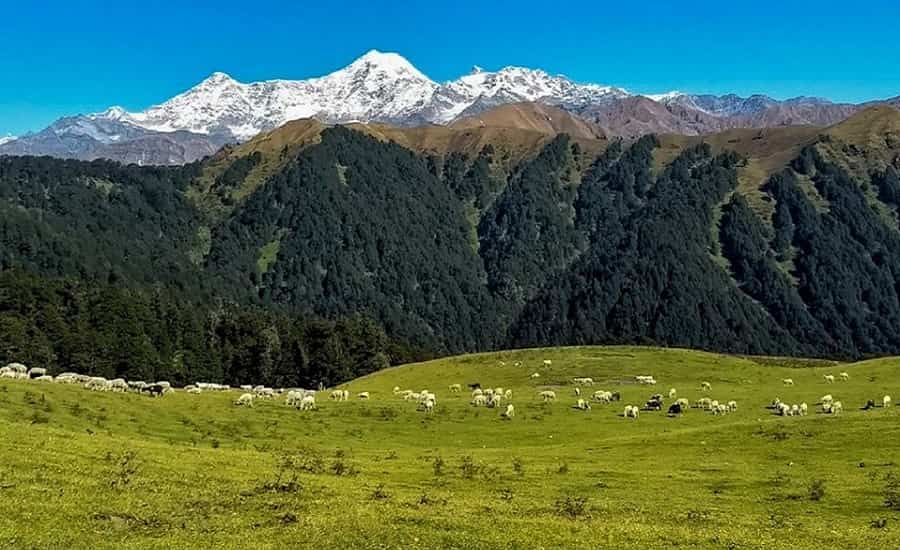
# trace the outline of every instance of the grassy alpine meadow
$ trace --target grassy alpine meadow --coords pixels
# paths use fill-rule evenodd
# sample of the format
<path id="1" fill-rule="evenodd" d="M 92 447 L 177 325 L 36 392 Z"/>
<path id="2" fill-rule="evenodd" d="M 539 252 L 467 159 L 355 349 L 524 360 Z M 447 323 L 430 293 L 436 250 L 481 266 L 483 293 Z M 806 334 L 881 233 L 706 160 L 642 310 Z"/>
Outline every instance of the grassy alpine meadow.
<path id="1" fill-rule="evenodd" d="M 233 405 L 240 392 L 174 393 L 161 397 L 87 391 L 79 386 L 0 379 L 0 545 L 4 548 L 544 548 L 729 548 L 900 548 L 900 407 L 881 407 L 884 395 L 900 398 L 900 359 L 881 359 L 851 364 L 772 358 L 746 358 L 674 349 L 626 347 L 577 347 L 469 355 L 388 369 L 342 386 L 352 392 L 349 402 L 330 402 L 327 391 L 317 393 L 317 410 L 300 411 L 279 400 L 256 400 L 252 408 Z M 669 388 L 693 402 L 702 397 L 739 403 L 736 411 L 719 416 L 693 407 L 680 417 L 667 417 Z M 502 408 L 473 407 L 467 383 L 512 390 L 513 419 L 501 419 Z M 595 386 L 582 386 L 582 399 L 599 389 L 621 392 L 623 401 L 576 410 L 573 377 L 592 377 Z M 433 413 L 418 412 L 416 404 L 393 395 L 393 388 L 434 391 L 438 399 Z M 667 396 L 663 412 L 642 411 L 637 420 L 622 417 L 625 404 L 642 405 L 655 392 Z M 790 404 L 808 403 L 809 415 L 783 418 L 766 408 L 777 397 Z M 844 403 L 842 415 L 823 414 L 816 404 L 825 393 Z M 656 386 L 637 385 L 634 375 L 653 375 Z M 541 402 L 539 391 L 555 390 L 556 401 Z M 880 406 L 868 411 L 859 410 L 871 398 Z M 463 391 L 451 394 L 448 386 L 459 383 Z M 370 392 L 369 400 L 357 399 L 358 392 Z"/>

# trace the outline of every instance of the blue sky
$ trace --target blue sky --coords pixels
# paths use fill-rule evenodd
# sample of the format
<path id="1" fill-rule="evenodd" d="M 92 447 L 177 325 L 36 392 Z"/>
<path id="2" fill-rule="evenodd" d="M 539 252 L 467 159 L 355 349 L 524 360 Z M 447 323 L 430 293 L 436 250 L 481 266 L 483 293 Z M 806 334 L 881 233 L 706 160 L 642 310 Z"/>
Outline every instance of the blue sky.
<path id="1" fill-rule="evenodd" d="M 4 2 L 0 24 L 0 135 L 40 129 L 61 115 L 98 111 L 116 103 L 134 111 L 157 103 L 196 84 L 213 71 L 225 71 L 241 81 L 318 76 L 342 67 L 370 49 L 399 52 L 434 80 L 449 80 L 469 71 L 474 64 L 493 70 L 511 64 L 543 69 L 581 81 L 616 85 L 648 94 L 676 89 L 690 92 L 766 94 L 781 98 L 812 94 L 846 102 L 900 96 L 900 3 L 895 0 L 844 1 L 758 0 L 751 2 L 670 1 L 610 2 L 604 0 L 556 2 L 529 0 L 394 2 L 371 0 L 310 2 L 281 0 L 81 1 L 44 0 L 39 2 Z"/>

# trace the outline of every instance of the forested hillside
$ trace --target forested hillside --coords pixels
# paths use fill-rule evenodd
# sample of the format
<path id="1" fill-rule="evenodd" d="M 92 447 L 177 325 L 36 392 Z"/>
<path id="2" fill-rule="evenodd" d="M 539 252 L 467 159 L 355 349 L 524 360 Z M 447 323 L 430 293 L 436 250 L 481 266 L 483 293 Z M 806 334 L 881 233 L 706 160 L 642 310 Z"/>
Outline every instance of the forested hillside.
<path id="1" fill-rule="evenodd" d="M 430 137 L 419 131 L 290 125 L 201 164 L 164 169 L 34 158 L 0 158 L 0 252 L 6 293 L 0 307 L 0 360 L 22 357 L 58 368 L 120 374 L 143 368 L 177 379 L 201 375 L 235 382 L 256 371 L 267 380 L 303 383 L 343 379 L 416 353 L 443 353 L 553 344 L 654 343 L 734 352 L 849 357 L 900 352 L 900 176 L 900 111 L 879 107 L 819 133 L 788 129 L 686 142 L 648 136 L 631 143 L 584 140 L 503 129 L 445 129 Z M 241 343 L 228 344 L 209 335 L 224 333 Z M 114 343 L 120 358 L 103 355 Z M 155 329 L 188 324 L 192 330 Z M 153 308 L 165 302 L 165 316 Z M 429 144 L 412 149 L 399 143 Z"/>

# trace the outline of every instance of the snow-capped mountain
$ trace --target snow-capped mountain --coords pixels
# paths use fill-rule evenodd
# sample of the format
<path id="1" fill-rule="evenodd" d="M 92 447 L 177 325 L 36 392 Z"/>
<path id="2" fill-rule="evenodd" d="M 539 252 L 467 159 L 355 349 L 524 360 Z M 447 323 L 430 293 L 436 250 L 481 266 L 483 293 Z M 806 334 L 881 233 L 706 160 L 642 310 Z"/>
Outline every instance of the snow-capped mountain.
<path id="1" fill-rule="evenodd" d="M 16 137 L 11 135 L 6 135 L 8 136 L 4 136 L 0 137 L 0 145 L 4 145 L 5 144 L 16 140 L 17 138 Z"/>
<path id="2" fill-rule="evenodd" d="M 112 155 L 116 159 L 160 159 L 175 163 L 195 160 L 224 144 L 245 140 L 299 118 L 315 118 L 327 123 L 380 122 L 398 125 L 449 124 L 456 120 L 511 103 L 535 102 L 558 107 L 599 125 L 610 135 L 633 137 L 647 133 L 704 134 L 737 127 L 765 127 L 792 124 L 831 125 L 860 109 L 858 105 L 836 104 L 815 97 L 779 101 L 759 94 L 745 98 L 734 95 L 695 95 L 676 91 L 657 95 L 637 95 L 618 87 L 580 83 L 536 69 L 508 67 L 493 72 L 475 68 L 471 73 L 444 84 L 433 81 L 398 54 L 372 50 L 344 68 L 318 78 L 242 83 L 219 71 L 187 91 L 142 112 L 130 112 L 115 106 L 102 113 L 62 118 L 43 131 L 0 144 L 0 154 L 44 154 L 82 158 Z"/>
<path id="3" fill-rule="evenodd" d="M 344 68 L 322 77 L 305 80 L 276 80 L 242 84 L 224 73 L 215 73 L 195 87 L 143 112 L 126 113 L 116 108 L 96 116 L 114 116 L 116 120 L 158 132 L 185 131 L 202 134 L 227 136 L 241 141 L 295 119 L 314 118 L 331 123 L 358 121 L 410 125 L 426 123 L 445 124 L 461 116 L 473 114 L 503 104 L 528 101 L 575 107 L 630 95 L 622 89 L 591 84 L 578 84 L 562 76 L 552 76 L 543 71 L 514 67 L 488 72 L 478 69 L 454 81 L 439 84 L 431 80 L 400 55 L 372 50 Z"/>

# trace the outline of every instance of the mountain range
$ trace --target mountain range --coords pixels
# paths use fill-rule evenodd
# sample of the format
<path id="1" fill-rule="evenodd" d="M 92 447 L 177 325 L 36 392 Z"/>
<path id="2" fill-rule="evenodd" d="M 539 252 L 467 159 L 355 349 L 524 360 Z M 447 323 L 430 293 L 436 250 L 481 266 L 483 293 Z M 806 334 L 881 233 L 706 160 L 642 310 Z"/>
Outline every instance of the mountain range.
<path id="1" fill-rule="evenodd" d="M 534 102 L 557 107 L 599 126 L 606 135 L 632 139 L 651 133 L 703 135 L 733 128 L 762 128 L 793 125 L 827 126 L 840 121 L 868 105 L 837 104 L 823 99 L 803 97 L 780 101 L 759 94 L 750 97 L 697 95 L 675 92 L 658 95 L 642 95 L 612 86 L 577 83 L 565 77 L 520 67 L 507 67 L 495 72 L 474 68 L 471 73 L 444 84 L 433 81 L 398 54 L 370 51 L 344 68 L 322 77 L 296 81 L 282 80 L 242 83 L 221 72 L 214 73 L 195 87 L 143 112 L 130 112 L 114 106 L 105 112 L 61 118 L 45 130 L 0 143 L 0 155 L 43 155 L 82 159 L 106 158 L 130 163 L 176 165 L 206 157 L 226 143 L 238 143 L 297 119 L 314 118 L 324 123 L 384 123 L 404 127 L 447 125 L 510 103 Z"/>

